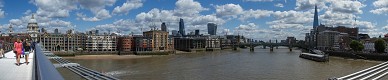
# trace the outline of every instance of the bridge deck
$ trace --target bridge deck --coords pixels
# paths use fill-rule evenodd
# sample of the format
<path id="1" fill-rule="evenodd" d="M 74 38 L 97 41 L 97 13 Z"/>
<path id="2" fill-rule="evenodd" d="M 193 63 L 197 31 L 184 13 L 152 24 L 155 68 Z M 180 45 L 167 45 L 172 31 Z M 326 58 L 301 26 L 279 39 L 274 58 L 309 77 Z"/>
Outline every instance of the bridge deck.
<path id="1" fill-rule="evenodd" d="M 30 63 L 28 65 L 24 64 L 22 64 L 19 66 L 15 65 L 16 61 L 16 59 L 15 54 L 11 51 L 5 53 L 5 57 L 0 59 L 0 80 L 31 80 L 32 78 L 33 59 L 33 53 L 30 53 L 28 59 Z M 21 58 L 20 62 L 22 63 L 25 62 L 25 58 Z"/>

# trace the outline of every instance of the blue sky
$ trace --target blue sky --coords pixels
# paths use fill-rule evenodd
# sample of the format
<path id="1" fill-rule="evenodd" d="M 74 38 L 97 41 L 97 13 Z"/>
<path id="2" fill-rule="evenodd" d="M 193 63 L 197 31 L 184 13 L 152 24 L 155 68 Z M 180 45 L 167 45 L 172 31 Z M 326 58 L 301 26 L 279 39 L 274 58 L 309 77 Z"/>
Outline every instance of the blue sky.
<path id="1" fill-rule="evenodd" d="M 22 32 L 26 30 L 26 26 L 32 14 L 35 14 L 39 26 L 47 29 L 51 33 L 54 29 L 58 29 L 63 32 L 69 29 L 74 29 L 79 32 L 83 32 L 96 29 L 102 32 L 113 32 L 123 34 L 128 34 L 130 33 L 139 34 L 143 31 L 150 30 L 149 26 L 154 25 L 160 27 L 161 22 L 166 22 L 169 30 L 177 30 L 179 18 L 184 18 L 187 33 L 199 29 L 202 34 L 207 34 L 206 24 L 210 22 L 218 24 L 217 35 L 232 34 L 240 34 L 251 38 L 260 40 L 277 39 L 284 39 L 289 36 L 293 36 L 299 39 L 304 39 L 304 34 L 308 32 L 312 27 L 314 5 L 318 5 L 319 13 L 320 23 L 330 26 L 360 27 L 360 33 L 366 33 L 373 37 L 386 34 L 388 27 L 387 22 L 388 4 L 388 0 L 2 0 L 0 4 L 0 17 L 1 31 L 6 33 L 9 25 L 14 26 L 14 30 L 18 32 Z"/>

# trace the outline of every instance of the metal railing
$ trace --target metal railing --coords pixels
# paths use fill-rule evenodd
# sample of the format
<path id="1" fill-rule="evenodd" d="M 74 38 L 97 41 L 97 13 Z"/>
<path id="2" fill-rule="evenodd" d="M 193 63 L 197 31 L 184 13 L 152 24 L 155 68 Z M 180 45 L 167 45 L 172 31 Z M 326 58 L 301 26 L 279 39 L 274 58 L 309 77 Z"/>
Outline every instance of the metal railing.
<path id="1" fill-rule="evenodd" d="M 377 80 L 387 75 L 388 73 L 388 61 L 383 63 L 382 63 L 368 68 L 351 74 L 344 76 L 336 78 L 329 78 L 329 80 Z"/>
<path id="2" fill-rule="evenodd" d="M 59 73 L 55 67 L 48 58 L 43 53 L 42 48 L 40 44 L 32 44 L 35 45 L 33 63 L 33 80 L 64 80 L 64 79 L 60 73 Z"/>

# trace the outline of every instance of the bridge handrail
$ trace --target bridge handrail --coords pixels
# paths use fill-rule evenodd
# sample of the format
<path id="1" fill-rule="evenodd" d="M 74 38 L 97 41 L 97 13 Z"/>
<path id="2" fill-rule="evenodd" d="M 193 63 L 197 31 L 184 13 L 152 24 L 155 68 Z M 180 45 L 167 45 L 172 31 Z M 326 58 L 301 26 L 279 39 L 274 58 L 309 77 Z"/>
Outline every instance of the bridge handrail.
<path id="1" fill-rule="evenodd" d="M 64 80 L 64 78 L 62 76 L 57 70 L 51 62 L 43 53 L 42 48 L 40 44 L 37 43 L 32 45 L 35 45 L 35 49 L 34 49 L 35 51 L 33 52 L 35 52 L 33 60 L 33 78 L 31 79 L 36 80 Z"/>

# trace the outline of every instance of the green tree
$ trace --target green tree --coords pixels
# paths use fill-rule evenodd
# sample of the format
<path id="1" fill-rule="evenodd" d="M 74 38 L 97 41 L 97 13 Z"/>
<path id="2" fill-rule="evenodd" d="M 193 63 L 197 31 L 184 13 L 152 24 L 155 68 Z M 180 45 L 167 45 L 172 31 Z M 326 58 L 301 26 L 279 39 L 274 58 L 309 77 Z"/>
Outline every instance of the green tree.
<path id="1" fill-rule="evenodd" d="M 362 51 L 360 50 L 364 49 L 364 45 L 358 41 L 354 40 L 353 39 L 349 45 L 351 46 L 349 47 L 353 49 L 351 50 L 358 51 Z"/>
<path id="2" fill-rule="evenodd" d="M 379 53 L 384 53 L 385 52 L 386 44 L 385 46 L 385 41 L 383 39 L 379 39 L 374 42 L 375 45 L 374 46 L 375 50 Z"/>

